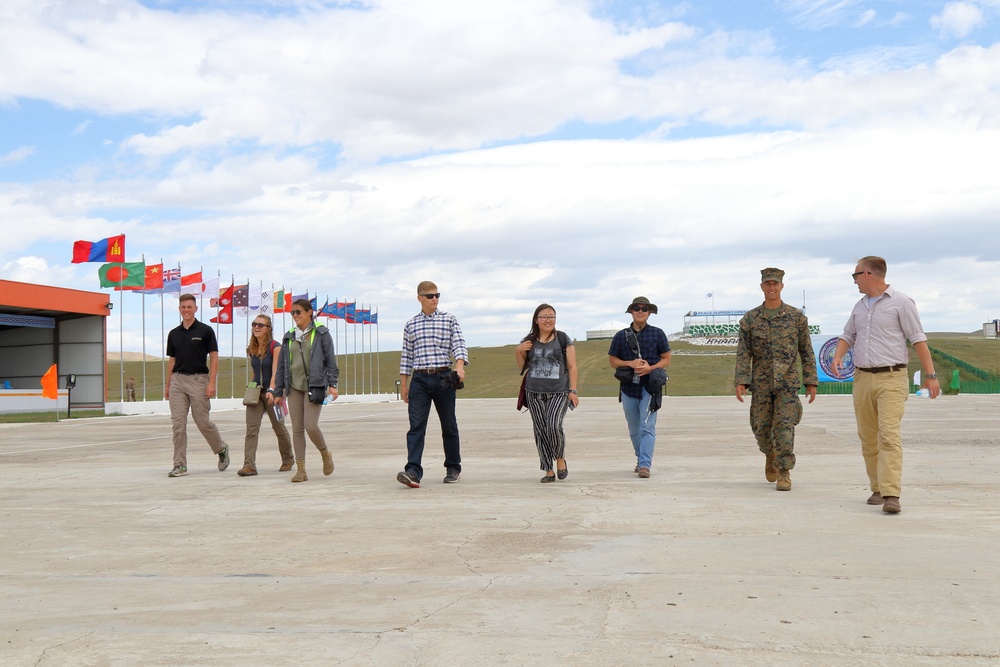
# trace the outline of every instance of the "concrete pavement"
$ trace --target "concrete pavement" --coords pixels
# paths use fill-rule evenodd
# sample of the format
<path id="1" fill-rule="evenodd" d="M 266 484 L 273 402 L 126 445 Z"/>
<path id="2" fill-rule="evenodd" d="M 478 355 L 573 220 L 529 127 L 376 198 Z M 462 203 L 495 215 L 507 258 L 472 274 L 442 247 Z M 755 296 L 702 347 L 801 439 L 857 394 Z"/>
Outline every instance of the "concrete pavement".
<path id="1" fill-rule="evenodd" d="M 797 436 L 793 491 L 783 494 L 765 481 L 744 405 L 729 397 L 665 399 L 651 480 L 638 480 L 620 407 L 614 399 L 584 399 L 567 420 L 569 479 L 542 486 L 528 415 L 514 412 L 514 399 L 459 401 L 464 467 L 460 484 L 444 485 L 440 436 L 432 416 L 422 489 L 409 489 L 394 481 L 405 460 L 406 411 L 403 403 L 347 404 L 325 407 L 322 421 L 337 467 L 325 478 L 316 449 L 307 449 L 308 483 L 290 484 L 291 473 L 280 473 L 274 436 L 263 427 L 256 477 L 239 478 L 244 427 L 241 409 L 212 413 L 233 450 L 232 464 L 224 474 L 192 423 L 189 427 L 189 476 L 172 480 L 169 416 L 146 415 L 0 427 L 0 664 L 7 666 L 168 665 L 986 665 L 1000 662 L 1000 396 L 963 396 L 909 401 L 904 426 L 903 513 L 892 517 L 864 503 L 869 494 L 849 396 L 822 396 L 806 408 Z"/>

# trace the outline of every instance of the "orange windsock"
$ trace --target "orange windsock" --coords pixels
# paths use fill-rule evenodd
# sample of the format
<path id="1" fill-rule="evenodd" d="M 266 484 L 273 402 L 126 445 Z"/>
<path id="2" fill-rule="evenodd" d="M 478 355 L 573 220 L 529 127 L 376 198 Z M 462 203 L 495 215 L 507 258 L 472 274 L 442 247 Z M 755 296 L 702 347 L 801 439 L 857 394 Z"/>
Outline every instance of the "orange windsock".
<path id="1" fill-rule="evenodd" d="M 58 400 L 58 380 L 57 365 L 53 364 L 41 378 L 42 397 Z"/>

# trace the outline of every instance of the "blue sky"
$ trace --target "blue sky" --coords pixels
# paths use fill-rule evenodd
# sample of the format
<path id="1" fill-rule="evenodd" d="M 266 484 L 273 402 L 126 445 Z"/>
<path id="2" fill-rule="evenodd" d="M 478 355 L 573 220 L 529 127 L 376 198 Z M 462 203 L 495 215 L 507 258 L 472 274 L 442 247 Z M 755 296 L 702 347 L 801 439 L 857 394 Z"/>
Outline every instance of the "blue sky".
<path id="1" fill-rule="evenodd" d="M 838 333 L 857 296 L 848 276 L 858 256 L 886 256 L 890 283 L 917 299 L 927 331 L 972 331 L 1000 314 L 997 222 L 1000 204 L 992 157 L 1000 150 L 1000 0 L 930 1 L 796 0 L 703 2 L 388 0 L 384 2 L 259 1 L 9 0 L 0 7 L 0 213 L 7 238 L 0 250 L 0 277 L 97 290 L 96 266 L 70 264 L 72 242 L 126 233 L 128 255 L 300 290 L 370 303 L 380 310 L 381 349 L 397 349 L 401 325 L 417 308 L 415 284 L 432 278 L 444 294 L 441 307 L 459 315 L 473 346 L 516 342 L 538 302 L 557 305 L 561 328 L 576 336 L 609 319 L 622 319 L 630 298 L 643 293 L 659 304 L 658 326 L 679 331 L 685 312 L 710 307 L 703 295 L 713 292 L 717 308 L 745 309 L 760 303 L 759 269 L 773 264 L 786 269 L 786 299 L 799 306 L 805 291 L 809 317 L 827 333 Z M 144 346 L 137 296 L 111 318 L 124 317 L 126 350 Z M 160 336 L 147 331 L 146 351 L 158 352 Z"/>

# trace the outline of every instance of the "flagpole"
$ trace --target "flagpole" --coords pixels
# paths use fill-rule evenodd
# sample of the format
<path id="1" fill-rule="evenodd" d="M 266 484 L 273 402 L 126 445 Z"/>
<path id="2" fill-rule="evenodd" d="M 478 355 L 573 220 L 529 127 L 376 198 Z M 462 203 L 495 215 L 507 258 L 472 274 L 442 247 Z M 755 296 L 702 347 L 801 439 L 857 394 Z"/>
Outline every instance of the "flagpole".
<path id="1" fill-rule="evenodd" d="M 377 393 L 381 394 L 381 388 L 380 381 L 381 377 L 380 368 L 380 340 L 378 326 L 378 312 L 376 308 L 375 321 L 374 320 L 375 331 L 376 351 L 377 373 L 376 371 L 377 384 Z"/>
<path id="2" fill-rule="evenodd" d="M 231 340 L 230 355 L 230 363 L 231 367 L 230 371 L 231 385 L 231 398 L 235 397 L 235 370 L 234 365 L 235 325 L 233 321 L 230 321 Z M 235 294 L 235 278 L 234 274 L 231 274 L 231 281 L 230 308 L 231 312 L 235 310 L 233 307 L 233 298 Z"/>
<path id="3" fill-rule="evenodd" d="M 160 306 L 161 322 L 160 326 L 161 340 L 161 345 L 160 349 L 161 355 L 161 387 L 165 386 L 166 374 L 165 336 L 164 332 L 165 324 L 164 297 L 163 289 L 161 287 L 160 294 Z M 161 393 L 161 401 L 163 397 Z"/>
<path id="4" fill-rule="evenodd" d="M 124 341 L 123 337 L 124 325 L 123 292 L 123 269 L 119 269 L 119 321 L 120 357 L 119 361 L 120 373 L 120 387 L 122 404 L 124 404 Z"/>

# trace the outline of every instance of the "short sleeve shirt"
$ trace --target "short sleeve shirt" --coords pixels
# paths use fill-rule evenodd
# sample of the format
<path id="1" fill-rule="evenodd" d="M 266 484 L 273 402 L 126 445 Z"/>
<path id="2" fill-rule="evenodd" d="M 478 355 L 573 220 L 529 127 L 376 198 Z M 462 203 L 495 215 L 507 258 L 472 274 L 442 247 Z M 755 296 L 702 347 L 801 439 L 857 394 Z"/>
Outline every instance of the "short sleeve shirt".
<path id="1" fill-rule="evenodd" d="M 640 331 L 636 332 L 641 357 L 652 366 L 658 363 L 664 353 L 670 352 L 670 347 L 666 335 L 662 329 L 648 324 Z M 626 338 L 627 329 L 623 329 L 614 336 L 608 354 L 624 361 L 631 361 L 637 359 L 638 355 L 631 349 Z M 648 388 L 648 375 L 642 377 L 639 383 L 621 383 L 621 392 L 632 398 L 642 399 L 642 388 Z"/>
<path id="2" fill-rule="evenodd" d="M 535 342 L 530 353 L 530 362 L 525 385 L 525 390 L 537 393 L 566 393 L 570 388 L 566 363 L 558 335 L 546 343 Z M 567 347 L 573 345 L 572 341 L 568 341 Z"/>
<path id="3" fill-rule="evenodd" d="M 218 351 L 218 345 L 214 330 L 209 326 L 195 319 L 191 326 L 186 329 L 182 324 L 170 331 L 167 340 L 166 355 L 174 359 L 173 372 L 184 374 L 208 374 L 209 370 L 206 359 L 209 353 Z"/>

